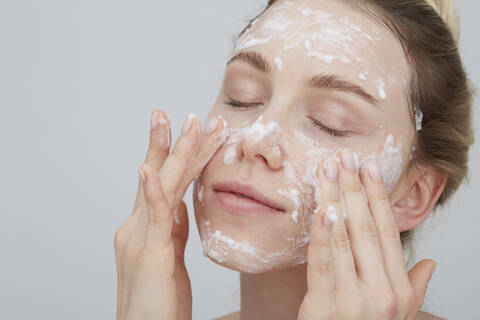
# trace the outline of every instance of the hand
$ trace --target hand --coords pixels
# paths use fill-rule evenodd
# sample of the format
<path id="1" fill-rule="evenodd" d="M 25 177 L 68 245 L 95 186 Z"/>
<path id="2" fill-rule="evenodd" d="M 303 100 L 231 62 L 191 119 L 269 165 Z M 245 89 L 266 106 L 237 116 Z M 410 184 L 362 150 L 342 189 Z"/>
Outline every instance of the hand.
<path id="1" fill-rule="evenodd" d="M 114 242 L 118 277 L 117 320 L 124 319 L 192 319 L 192 299 L 190 281 L 184 262 L 184 254 L 189 228 L 187 210 L 183 198 L 186 190 L 195 177 L 200 173 L 211 158 L 225 140 L 225 122 L 218 118 L 212 118 L 207 125 L 206 132 L 202 133 L 201 124 L 196 117 L 191 116 L 185 121 L 183 132 L 169 154 L 171 137 L 169 121 L 164 113 L 155 109 L 152 114 L 149 146 L 144 164 L 139 169 L 140 176 L 137 195 L 131 217 L 116 230 Z"/>
<path id="2" fill-rule="evenodd" d="M 312 227 L 308 255 L 307 277 L 308 289 L 299 311 L 298 320 L 323 319 L 414 319 L 423 303 L 425 292 L 435 266 L 433 260 L 423 260 L 418 263 L 407 273 L 398 228 L 391 209 L 386 188 L 376 159 L 369 161 L 359 176 L 351 151 L 345 151 L 340 154 L 341 162 L 339 166 L 333 158 L 322 162 L 317 169 L 317 177 L 320 187 L 322 208 L 315 218 Z M 345 220 L 342 211 L 342 206 L 347 214 Z M 343 204 L 340 198 L 340 190 L 342 190 Z"/>

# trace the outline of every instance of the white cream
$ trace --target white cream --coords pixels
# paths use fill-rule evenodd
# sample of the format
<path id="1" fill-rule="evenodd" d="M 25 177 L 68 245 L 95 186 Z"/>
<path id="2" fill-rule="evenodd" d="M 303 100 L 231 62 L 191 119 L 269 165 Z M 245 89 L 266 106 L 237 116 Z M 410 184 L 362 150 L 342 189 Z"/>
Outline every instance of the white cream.
<path id="1" fill-rule="evenodd" d="M 268 121 L 265 123 L 262 122 L 263 116 L 259 116 L 255 122 L 249 126 L 242 128 L 229 128 L 228 133 L 229 139 L 224 143 L 228 146 L 223 158 L 224 164 L 230 165 L 234 163 L 238 160 L 237 149 L 238 144 L 244 139 L 250 139 L 253 143 L 257 143 L 265 139 L 269 146 L 273 148 L 272 151 L 276 154 L 280 154 L 279 140 L 279 136 L 281 133 L 280 127 L 278 123 L 274 121 Z"/>
<path id="2" fill-rule="evenodd" d="M 236 152 L 237 147 L 237 143 L 232 143 L 234 144 L 230 144 L 227 148 L 224 155 L 224 162 L 227 166 L 228 165 L 235 163 L 238 159 L 237 150 Z"/>
<path id="3" fill-rule="evenodd" d="M 198 195 L 197 193 L 198 200 L 201 202 L 199 203 L 203 203 L 203 191 L 204 189 L 202 184 L 201 186 L 200 182 L 198 188 Z"/>
<path id="4" fill-rule="evenodd" d="M 283 68 L 283 63 L 282 59 L 278 56 L 277 55 L 274 59 L 274 61 L 276 65 L 279 72 L 281 72 Z"/>
<path id="5" fill-rule="evenodd" d="M 178 207 L 176 207 L 173 212 L 174 221 L 175 221 L 178 226 L 180 223 L 180 221 L 178 213 Z"/>
<path id="6" fill-rule="evenodd" d="M 286 249 L 282 251 L 267 251 L 261 248 L 256 247 L 252 245 L 247 241 L 239 241 L 219 230 L 211 230 L 211 226 L 210 221 L 200 218 L 200 231 L 202 242 L 203 255 L 208 256 L 217 262 L 222 263 L 228 260 L 231 265 L 243 272 L 257 273 L 269 270 L 278 265 L 284 264 L 287 259 L 293 265 L 300 264 L 306 262 L 306 257 L 305 253 L 298 253 L 295 247 Z"/>
<path id="7" fill-rule="evenodd" d="M 255 21 L 255 27 L 253 24 L 240 38 L 236 44 L 234 52 L 260 45 L 266 44 L 278 38 L 284 42 L 283 51 L 301 48 L 307 52 L 305 58 L 315 58 L 328 64 L 336 60 L 347 64 L 363 61 L 355 51 L 359 39 L 366 39 L 373 44 L 381 39 L 374 37 L 353 22 L 346 16 L 336 17 L 320 10 L 314 10 L 305 3 L 293 3 L 285 1 L 272 6 L 267 17 L 260 17 L 259 22 Z"/>
<path id="8" fill-rule="evenodd" d="M 334 222 L 338 221 L 338 217 L 336 208 L 333 206 L 329 206 L 326 210 L 325 217 L 332 223 L 336 223 Z"/>
<path id="9" fill-rule="evenodd" d="M 376 89 L 377 87 L 379 97 L 381 100 L 385 100 L 387 97 L 387 95 L 385 89 L 385 83 L 382 77 L 375 82 Z"/>
<path id="10" fill-rule="evenodd" d="M 414 107 L 415 119 L 416 127 L 416 131 L 418 131 L 422 130 L 423 113 L 422 112 L 420 108 L 416 105 Z"/>

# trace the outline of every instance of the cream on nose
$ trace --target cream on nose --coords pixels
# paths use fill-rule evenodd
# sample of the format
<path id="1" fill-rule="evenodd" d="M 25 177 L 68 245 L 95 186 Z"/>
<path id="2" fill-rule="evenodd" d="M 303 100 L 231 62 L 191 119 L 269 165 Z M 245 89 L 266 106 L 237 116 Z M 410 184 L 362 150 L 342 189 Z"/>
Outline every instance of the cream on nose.
<path id="1" fill-rule="evenodd" d="M 282 167 L 282 150 L 281 145 L 282 135 L 282 131 L 278 122 L 270 120 L 267 121 L 263 120 L 263 116 L 260 116 L 252 125 L 244 130 L 241 142 L 241 150 L 246 159 L 253 161 L 262 161 L 272 169 L 277 170 Z"/>

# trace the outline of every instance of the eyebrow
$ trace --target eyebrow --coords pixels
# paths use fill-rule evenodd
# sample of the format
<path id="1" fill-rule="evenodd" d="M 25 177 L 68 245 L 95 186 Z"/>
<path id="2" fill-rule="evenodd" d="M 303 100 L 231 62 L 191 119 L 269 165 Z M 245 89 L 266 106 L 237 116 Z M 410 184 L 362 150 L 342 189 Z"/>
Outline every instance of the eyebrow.
<path id="1" fill-rule="evenodd" d="M 305 85 L 310 88 L 329 89 L 352 94 L 364 100 L 369 103 L 378 107 L 379 100 L 369 93 L 362 87 L 354 83 L 344 79 L 342 79 L 336 75 L 318 74 L 305 81 Z M 248 51 L 246 52 L 241 52 L 232 57 L 227 63 L 227 67 L 234 61 L 240 61 L 248 64 L 254 68 L 264 73 L 270 73 L 272 69 L 267 60 L 260 53 L 253 51 Z"/>

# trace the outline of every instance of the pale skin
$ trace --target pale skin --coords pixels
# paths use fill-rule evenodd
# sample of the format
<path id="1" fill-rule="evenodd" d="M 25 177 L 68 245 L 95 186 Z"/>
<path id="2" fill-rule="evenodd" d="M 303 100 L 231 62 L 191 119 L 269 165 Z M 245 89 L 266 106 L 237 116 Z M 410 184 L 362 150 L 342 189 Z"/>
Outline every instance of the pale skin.
<path id="1" fill-rule="evenodd" d="M 445 185 L 445 176 L 430 167 L 420 165 L 418 170 L 404 170 L 392 193 L 387 193 L 385 184 L 379 176 L 377 161 L 370 161 L 360 170 L 352 165 L 351 151 L 361 152 L 366 149 L 376 153 L 380 148 L 385 135 L 378 130 L 379 124 L 403 142 L 402 157 L 408 159 L 415 130 L 409 118 L 402 79 L 408 79 L 409 70 L 399 44 L 390 32 L 381 30 L 382 44 L 375 48 L 376 60 L 381 68 L 369 70 L 372 77 L 388 74 L 397 78 L 399 85 L 388 87 L 388 97 L 377 110 L 344 93 L 328 92 L 321 97 L 305 89 L 301 81 L 305 76 L 317 73 L 332 73 L 346 78 L 361 71 L 339 62 L 326 65 L 313 60 L 304 60 L 301 52 L 285 53 L 280 50 L 282 41 L 275 41 L 252 48 L 261 53 L 273 67 L 273 57 L 281 56 L 284 70 L 265 73 L 238 59 L 227 67 L 224 84 L 203 131 L 196 117 L 186 121 L 186 129 L 170 152 L 170 127 L 166 115 L 158 109 L 152 113 L 150 141 L 145 162 L 140 168 L 139 188 L 132 215 L 118 230 L 115 237 L 115 247 L 118 276 L 117 319 L 191 319 L 192 302 L 190 282 L 183 258 L 188 234 L 188 222 L 185 204 L 182 200 L 186 189 L 196 176 L 203 172 L 201 180 L 205 190 L 205 202 L 195 216 L 209 215 L 211 222 L 236 236 L 248 239 L 250 230 L 262 223 L 251 218 L 242 219 L 242 228 L 217 217 L 209 205 L 212 183 L 224 176 L 234 176 L 239 172 L 251 172 L 252 176 L 260 176 L 269 184 L 281 184 L 282 176 L 279 167 L 284 157 L 305 153 L 302 144 L 293 144 L 278 155 L 266 144 L 243 141 L 238 148 L 239 163 L 229 166 L 223 165 L 225 123 L 217 116 L 222 115 L 231 127 L 241 127 L 241 122 L 253 122 L 260 114 L 290 130 L 308 130 L 313 138 L 328 147 L 345 150 L 338 152 L 339 163 L 319 159 L 315 177 L 322 190 L 322 202 L 311 229 L 307 255 L 308 263 L 295 266 L 285 263 L 270 271 L 259 273 L 241 272 L 241 311 L 222 319 L 433 319 L 438 318 L 420 311 L 427 286 L 435 265 L 432 260 L 422 260 L 407 273 L 398 232 L 412 228 L 423 222 L 431 211 Z M 306 105 L 303 97 L 327 98 L 327 94 L 357 106 L 359 128 L 348 126 L 345 116 L 353 111 L 340 103 L 335 112 L 328 109 L 314 110 L 315 106 L 299 109 L 292 106 Z M 332 137 L 312 127 L 305 127 L 303 116 L 316 116 L 330 113 L 326 123 L 338 130 L 352 131 L 347 138 Z M 268 237 L 258 244 L 272 249 L 279 241 L 273 236 L 280 230 L 290 232 L 295 228 L 286 215 L 273 224 L 263 226 Z M 246 103 L 257 103 L 253 107 L 239 111 L 224 103 L 227 98 L 247 99 Z M 347 8 L 338 6 L 334 1 L 324 1 L 322 9 L 334 15 Z M 351 11 L 351 19 L 366 29 L 372 22 L 362 15 Z M 348 219 L 344 219 L 339 201 L 339 187 L 344 189 Z M 330 224 L 324 214 L 329 206 L 335 208 L 339 219 Z M 235 269 L 234 261 L 212 261 Z M 359 54 L 366 62 L 370 55 L 360 50 Z M 370 93 L 376 90 L 368 83 L 362 83 Z M 238 89 L 246 86 L 250 89 L 246 95 Z M 179 223 L 175 223 L 174 208 Z"/>

